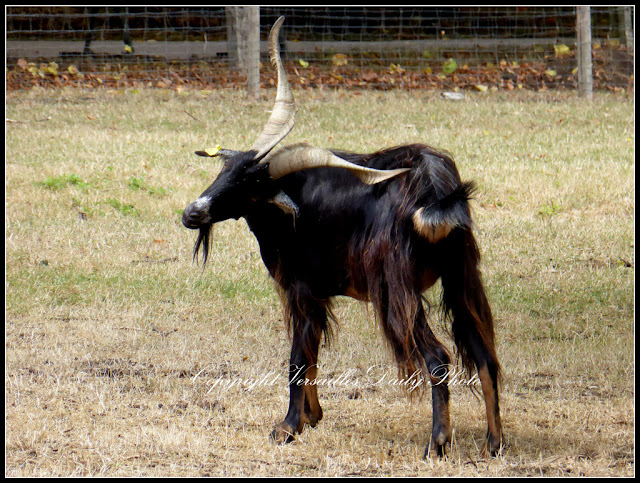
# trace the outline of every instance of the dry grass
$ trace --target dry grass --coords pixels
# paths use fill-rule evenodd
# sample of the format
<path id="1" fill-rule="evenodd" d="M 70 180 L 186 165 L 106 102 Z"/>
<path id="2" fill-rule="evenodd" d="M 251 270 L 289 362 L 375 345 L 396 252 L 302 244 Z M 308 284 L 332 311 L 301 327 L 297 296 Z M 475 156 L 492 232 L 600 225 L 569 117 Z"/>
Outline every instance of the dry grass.
<path id="1" fill-rule="evenodd" d="M 175 476 L 212 475 L 407 476 L 634 475 L 634 325 L 634 102 L 621 96 L 597 95 L 592 105 L 569 95 L 477 96 L 466 102 L 449 103 L 429 93 L 299 93 L 298 125 L 287 141 L 307 140 L 322 146 L 365 151 L 418 140 L 454 152 L 463 178 L 477 180 L 480 189 L 474 205 L 477 229 L 484 256 L 484 272 L 497 323 L 498 348 L 505 374 L 501 405 L 508 447 L 497 460 L 479 457 L 485 429 L 483 404 L 461 385 L 452 388 L 453 445 L 447 460 L 422 460 L 431 424 L 430 397 L 408 399 L 390 384 L 377 385 L 366 372 L 371 366 L 394 375 L 389 354 L 366 306 L 345 300 L 338 302 L 340 325 L 334 345 L 321 351 L 320 374 L 335 382 L 319 389 L 326 418 L 287 446 L 273 446 L 267 434 L 284 416 L 288 399 L 285 377 L 289 350 L 276 293 L 262 265 L 256 243 L 243 222 L 225 222 L 216 227 L 211 260 L 204 272 L 190 262 L 194 234 L 181 227 L 178 213 L 212 181 L 219 166 L 189 153 L 218 143 L 229 148 L 248 147 L 261 128 L 272 100 L 252 104 L 236 93 L 59 91 L 9 94 L 6 117 L 20 121 L 6 126 L 6 476 Z M 250 379 L 268 377 L 258 385 Z"/>

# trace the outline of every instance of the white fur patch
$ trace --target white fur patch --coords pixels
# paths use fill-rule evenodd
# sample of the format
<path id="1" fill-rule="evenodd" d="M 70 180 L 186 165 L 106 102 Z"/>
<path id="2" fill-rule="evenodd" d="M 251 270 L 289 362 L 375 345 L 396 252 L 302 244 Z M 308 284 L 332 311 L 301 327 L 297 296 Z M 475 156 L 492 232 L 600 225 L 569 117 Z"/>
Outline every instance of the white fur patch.
<path id="1" fill-rule="evenodd" d="M 413 223 L 416 230 L 420 235 L 432 243 L 436 243 L 449 235 L 454 226 L 446 222 L 435 224 L 429 223 L 423 216 L 424 208 L 419 208 L 412 216 Z"/>
<path id="2" fill-rule="evenodd" d="M 293 216 L 294 220 L 298 216 L 299 210 L 298 206 L 293 201 L 285 192 L 281 190 L 277 194 L 273 199 L 269 200 L 272 203 L 278 206 L 284 212 Z"/>
<path id="3" fill-rule="evenodd" d="M 194 204 L 197 209 L 202 211 L 208 208 L 211 202 L 211 198 L 207 197 L 202 197 L 193 202 L 195 203 Z"/>

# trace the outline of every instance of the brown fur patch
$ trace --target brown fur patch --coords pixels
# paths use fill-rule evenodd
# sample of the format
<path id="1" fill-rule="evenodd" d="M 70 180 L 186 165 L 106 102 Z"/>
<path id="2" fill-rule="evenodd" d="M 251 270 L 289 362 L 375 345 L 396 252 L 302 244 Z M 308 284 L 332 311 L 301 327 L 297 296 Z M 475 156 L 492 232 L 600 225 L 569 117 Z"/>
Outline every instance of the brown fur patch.
<path id="1" fill-rule="evenodd" d="M 478 375 L 482 385 L 482 390 L 485 402 L 488 427 L 488 438 L 483 451 L 491 454 L 495 454 L 499 451 L 502 440 L 502 434 L 501 423 L 498 404 L 498 395 L 494 384 L 486 365 L 478 369 Z"/>
<path id="2" fill-rule="evenodd" d="M 322 419 L 323 413 L 318 400 L 316 379 L 317 375 L 317 368 L 315 365 L 308 368 L 306 372 L 306 378 L 309 382 L 304 384 L 303 388 L 304 396 L 304 406 L 301 415 L 301 422 L 308 424 L 313 427 L 316 426 L 317 422 Z"/>
<path id="3" fill-rule="evenodd" d="M 360 301 L 367 302 L 369 301 L 369 297 L 367 293 L 364 293 L 359 291 L 355 288 L 352 286 L 348 286 L 345 291 L 344 295 L 355 299 Z"/>

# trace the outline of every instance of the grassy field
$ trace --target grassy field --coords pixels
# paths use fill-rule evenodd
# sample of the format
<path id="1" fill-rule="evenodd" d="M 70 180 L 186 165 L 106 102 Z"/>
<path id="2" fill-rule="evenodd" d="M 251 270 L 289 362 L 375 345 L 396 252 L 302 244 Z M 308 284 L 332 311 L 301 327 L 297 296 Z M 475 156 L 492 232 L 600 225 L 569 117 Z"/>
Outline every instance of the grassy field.
<path id="1" fill-rule="evenodd" d="M 272 91 L 259 103 L 232 92 L 94 91 L 34 91 L 7 95 L 5 187 L 6 294 L 5 357 L 5 459 L 7 476 L 201 476 L 210 475 L 407 476 L 634 475 L 634 425 L 635 118 L 631 97 L 597 94 L 591 105 L 570 94 L 470 95 L 465 102 L 446 102 L 435 93 L 299 92 L 297 125 L 286 142 L 307 140 L 319 146 L 368 151 L 416 140 L 453 152 L 463 179 L 475 179 L 480 189 L 472 206 L 483 257 L 483 272 L 497 323 L 498 353 L 504 369 L 501 406 L 507 447 L 500 458 L 480 457 L 486 425 L 483 404 L 463 385 L 452 386 L 453 445 L 446 460 L 422 460 L 431 427 L 430 396 L 408 399 L 394 383 L 376 383 L 382 373 L 395 376 L 392 359 L 366 305 L 341 298 L 335 310 L 340 322 L 334 344 L 321 350 L 319 375 L 329 379 L 318 391 L 326 417 L 287 446 L 274 446 L 268 436 L 274 424 L 283 419 L 289 399 L 285 380 L 289 347 L 276 292 L 261 261 L 257 244 L 242 219 L 216 225 L 211 256 L 205 271 L 191 262 L 195 234 L 180 225 L 180 212 L 208 186 L 221 167 L 191 153 L 218 144 L 233 149 L 249 148 L 262 127 L 272 106 Z M 451 348 L 439 321 L 431 324 Z"/>

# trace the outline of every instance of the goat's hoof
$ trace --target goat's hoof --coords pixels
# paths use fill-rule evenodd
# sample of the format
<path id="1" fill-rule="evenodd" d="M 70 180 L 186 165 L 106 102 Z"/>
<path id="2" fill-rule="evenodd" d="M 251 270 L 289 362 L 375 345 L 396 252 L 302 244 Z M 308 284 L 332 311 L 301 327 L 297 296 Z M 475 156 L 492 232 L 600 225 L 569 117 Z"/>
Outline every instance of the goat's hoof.
<path id="1" fill-rule="evenodd" d="M 436 443 L 432 443 L 426 446 L 424 455 L 424 459 L 439 458 L 446 458 L 446 444 L 441 445 Z"/>
<path id="2" fill-rule="evenodd" d="M 314 413 L 315 412 L 305 412 L 303 418 L 305 424 L 307 424 L 312 427 L 315 427 L 322 418 L 323 416 L 321 408 L 320 410 Z"/>
<path id="3" fill-rule="evenodd" d="M 277 444 L 286 444 L 291 442 L 295 440 L 294 432 L 289 425 L 283 422 L 277 425 L 271 433 L 271 440 Z"/>
<path id="4" fill-rule="evenodd" d="M 485 443 L 481 451 L 481 455 L 484 457 L 490 456 L 492 457 L 496 457 L 502 454 L 502 450 L 503 450 L 505 446 L 502 441 L 502 438 L 498 438 L 490 434 L 489 434 Z"/>
<path id="5" fill-rule="evenodd" d="M 446 449 L 447 445 L 450 441 L 450 438 L 443 432 L 438 432 L 437 435 L 432 435 L 432 439 L 429 445 L 425 448 L 425 452 L 424 457 L 426 459 L 435 457 L 442 458 L 446 456 Z"/>

